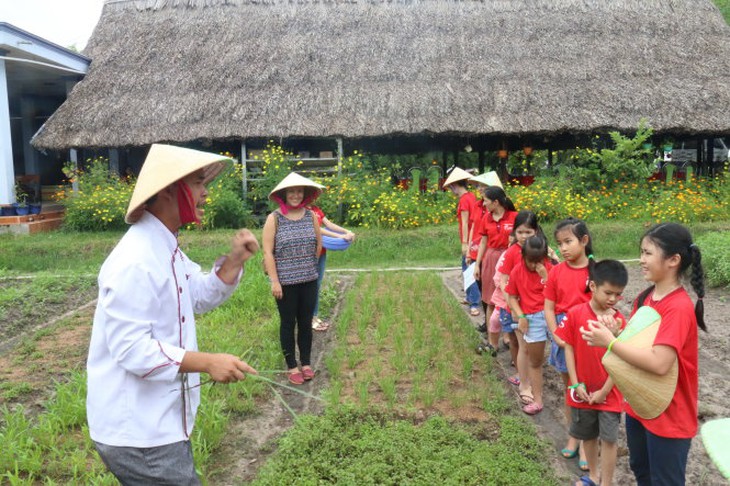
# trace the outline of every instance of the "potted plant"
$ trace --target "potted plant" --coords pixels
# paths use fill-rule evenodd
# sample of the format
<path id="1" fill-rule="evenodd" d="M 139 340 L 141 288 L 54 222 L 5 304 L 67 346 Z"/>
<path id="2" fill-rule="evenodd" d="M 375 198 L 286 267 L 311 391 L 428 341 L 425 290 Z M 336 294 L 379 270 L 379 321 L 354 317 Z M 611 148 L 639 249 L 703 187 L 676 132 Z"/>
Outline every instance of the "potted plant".
<path id="1" fill-rule="evenodd" d="M 23 186 L 16 182 L 15 188 L 16 202 L 14 205 L 16 212 L 16 214 L 20 216 L 24 215 L 28 215 L 30 211 L 28 204 L 28 194 L 23 187 Z"/>

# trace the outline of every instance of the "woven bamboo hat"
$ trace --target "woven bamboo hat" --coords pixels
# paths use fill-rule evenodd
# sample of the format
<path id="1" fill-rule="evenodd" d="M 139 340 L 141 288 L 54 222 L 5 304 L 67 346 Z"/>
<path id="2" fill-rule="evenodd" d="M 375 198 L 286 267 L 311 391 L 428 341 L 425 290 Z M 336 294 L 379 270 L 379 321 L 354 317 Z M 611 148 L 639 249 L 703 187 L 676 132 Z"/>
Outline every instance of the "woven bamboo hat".
<path id="1" fill-rule="evenodd" d="M 325 187 L 295 172 L 291 172 L 270 192 L 269 197 L 270 200 L 275 201 L 275 196 L 282 190 L 292 187 L 298 187 L 311 188 L 313 191 L 310 201 L 316 199 L 322 192 Z M 309 198 L 310 194 L 307 195 Z"/>
<path id="2" fill-rule="evenodd" d="M 458 167 L 454 167 L 448 176 L 442 187 L 445 189 L 450 185 L 454 183 L 462 180 L 466 180 L 472 177 L 469 173 L 462 169 Z"/>
<path id="3" fill-rule="evenodd" d="M 668 373 L 664 375 L 658 375 L 638 368 L 625 362 L 614 353 L 606 352 L 601 361 L 619 390 L 637 415 L 645 419 L 653 419 L 660 415 L 669 405 L 674 395 L 676 389 L 678 376 L 678 365 L 676 360 Z M 646 349 L 652 347 L 661 323 L 661 317 L 652 307 L 642 306 L 636 312 L 618 338 L 619 341 L 628 343 L 637 348 Z"/>
<path id="4" fill-rule="evenodd" d="M 205 169 L 205 185 L 214 179 L 233 161 L 228 157 L 221 155 L 168 145 L 158 144 L 153 144 L 146 158 L 139 175 L 126 213 L 125 220 L 128 224 L 134 224 L 142 215 L 146 202 L 166 187 L 200 169 Z"/>
<path id="5" fill-rule="evenodd" d="M 499 177 L 495 171 L 490 171 L 470 178 L 469 181 L 473 182 L 487 186 L 497 186 L 503 189 L 503 186 L 499 178 Z"/>

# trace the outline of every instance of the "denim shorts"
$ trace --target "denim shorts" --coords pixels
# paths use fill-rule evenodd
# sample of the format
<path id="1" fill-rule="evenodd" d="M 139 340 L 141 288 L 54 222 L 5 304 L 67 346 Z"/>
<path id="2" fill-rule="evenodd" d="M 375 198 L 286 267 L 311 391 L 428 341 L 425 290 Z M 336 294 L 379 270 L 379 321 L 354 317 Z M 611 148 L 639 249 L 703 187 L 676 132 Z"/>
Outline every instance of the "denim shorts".
<path id="1" fill-rule="evenodd" d="M 502 328 L 502 332 L 510 333 L 514 333 L 517 326 L 517 323 L 513 321 L 511 311 L 507 310 L 508 309 L 499 308 L 499 317 Z"/>
<path id="2" fill-rule="evenodd" d="M 565 359 L 565 350 L 556 344 L 551 335 L 551 348 L 549 357 L 548 362 L 554 369 L 561 373 L 568 373 L 567 365 Z M 556 315 L 556 323 L 559 325 L 561 321 L 565 318 L 566 314 L 565 313 L 561 313 Z"/>
<path id="3" fill-rule="evenodd" d="M 530 343 L 544 342 L 548 340 L 548 330 L 546 321 L 544 311 L 540 311 L 536 313 L 527 315 L 527 319 L 529 324 L 528 332 L 524 334 L 524 338 L 525 342 Z"/>

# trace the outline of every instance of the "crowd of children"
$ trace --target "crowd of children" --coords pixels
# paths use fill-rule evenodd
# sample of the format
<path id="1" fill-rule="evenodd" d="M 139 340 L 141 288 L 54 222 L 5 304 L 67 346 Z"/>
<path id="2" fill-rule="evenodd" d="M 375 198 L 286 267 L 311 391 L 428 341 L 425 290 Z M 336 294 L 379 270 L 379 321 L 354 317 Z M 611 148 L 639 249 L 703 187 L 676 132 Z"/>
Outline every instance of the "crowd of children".
<path id="1" fill-rule="evenodd" d="M 580 467 L 588 473 L 580 478 L 576 485 L 612 485 L 621 412 L 625 412 L 630 465 L 639 485 L 683 485 L 690 443 L 697 431 L 698 363 L 698 328 L 705 330 L 703 314 L 704 280 L 700 252 L 686 227 L 673 223 L 660 224 L 647 231 L 640 241 L 640 264 L 642 273 L 651 286 L 636 298 L 629 318 L 642 306 L 652 307 L 662 319 L 652 345 L 642 348 L 618 337 L 629 321 L 615 309 L 629 280 L 625 265 L 615 260 L 595 260 L 592 239 L 586 223 L 570 217 L 558 223 L 553 234 L 560 255 L 553 253 L 533 211 L 517 211 L 494 174 L 474 177 L 462 170 L 444 186 L 458 184 L 459 214 L 464 270 L 474 261 L 473 276 L 480 287 L 485 323 L 478 329 L 489 337 L 487 348 L 496 356 L 501 334 L 506 334 L 517 374 L 508 376 L 508 381 L 519 388 L 522 411 L 533 416 L 543 410 L 543 369 L 546 353 L 550 364 L 561 376 L 565 391 L 564 412 L 570 431 L 562 455 L 568 459 L 580 454 Z M 603 365 L 602 358 L 609 353 L 640 370 L 664 377 L 672 367 L 678 369 L 677 385 L 667 407 L 652 418 L 643 417 L 632 408 Z M 695 305 L 682 284 L 682 275 L 691 268 L 690 283 L 698 299 Z M 465 197 L 466 180 L 477 183 L 481 201 Z"/>

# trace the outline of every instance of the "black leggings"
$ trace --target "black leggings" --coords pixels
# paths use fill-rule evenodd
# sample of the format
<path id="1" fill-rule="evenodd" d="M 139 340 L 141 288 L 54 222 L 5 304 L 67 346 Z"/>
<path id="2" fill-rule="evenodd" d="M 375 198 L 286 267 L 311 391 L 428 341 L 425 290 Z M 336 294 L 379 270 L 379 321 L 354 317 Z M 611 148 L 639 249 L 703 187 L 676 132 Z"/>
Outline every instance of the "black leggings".
<path id="1" fill-rule="evenodd" d="M 280 340 L 287 366 L 290 370 L 297 367 L 295 344 L 295 328 L 296 330 L 296 344 L 299 349 L 299 357 L 302 366 L 309 366 L 312 342 L 312 319 L 317 296 L 317 280 L 305 283 L 282 286 L 283 295 L 281 299 L 276 301 L 280 317 Z"/>

